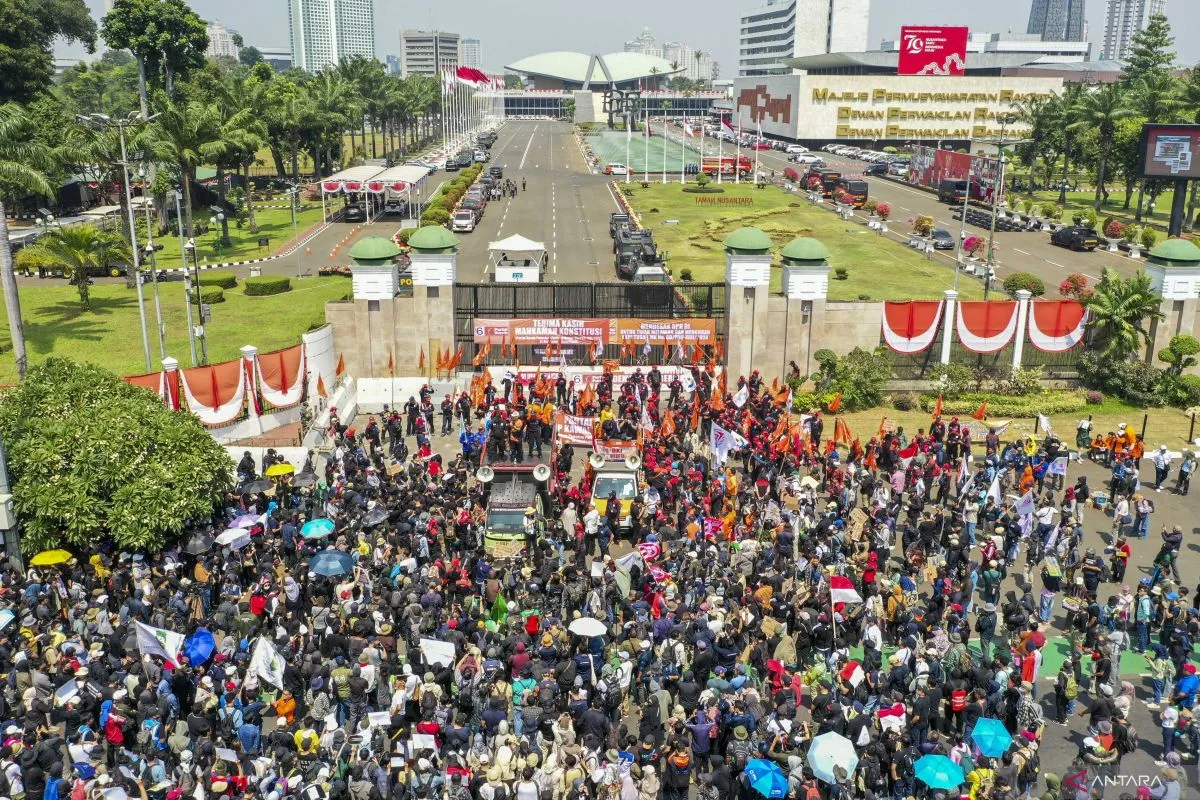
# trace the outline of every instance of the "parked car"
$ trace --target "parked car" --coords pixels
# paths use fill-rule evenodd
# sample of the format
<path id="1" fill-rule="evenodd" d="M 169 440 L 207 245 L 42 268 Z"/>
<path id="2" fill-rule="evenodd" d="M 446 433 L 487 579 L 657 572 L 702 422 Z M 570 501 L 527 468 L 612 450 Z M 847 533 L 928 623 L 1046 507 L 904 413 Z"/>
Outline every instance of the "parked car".
<path id="1" fill-rule="evenodd" d="M 1065 247 L 1074 250 L 1080 250 L 1085 249 L 1092 252 L 1099 244 L 1099 239 L 1096 229 L 1078 226 L 1062 227 L 1051 235 L 1052 244 Z"/>
<path id="2" fill-rule="evenodd" d="M 628 167 L 622 164 L 616 163 L 608 163 L 604 169 L 604 174 L 609 175 L 621 175 L 632 174 L 632 170 Z"/>
<path id="3" fill-rule="evenodd" d="M 489 160 L 489 156 L 487 152 L 482 150 L 477 150 L 474 154 L 474 163 L 485 163 Z"/>
<path id="4" fill-rule="evenodd" d="M 366 209 L 360 204 L 351 204 L 346 207 L 343 217 L 343 221 L 348 222 L 362 222 L 366 220 Z"/>
<path id="5" fill-rule="evenodd" d="M 809 152 L 808 148 L 798 144 L 791 144 L 786 146 L 786 152 L 789 154 L 794 154 L 805 153 Z"/>
<path id="6" fill-rule="evenodd" d="M 499 165 L 494 165 L 489 167 L 488 174 L 494 178 L 499 179 L 503 177 L 503 167 Z"/>
<path id="7" fill-rule="evenodd" d="M 455 232 L 472 232 L 476 225 L 476 217 L 473 211 L 467 210 L 460 210 L 455 212 L 451 220 L 451 230 Z"/>
<path id="8" fill-rule="evenodd" d="M 476 220 L 480 219 L 483 215 L 484 211 L 484 205 L 482 200 L 476 197 L 466 197 L 460 202 L 458 211 L 469 211 L 475 216 Z"/>
<path id="9" fill-rule="evenodd" d="M 864 168 L 864 174 L 867 175 L 880 176 L 888 174 L 888 165 L 884 163 L 873 163 Z"/>
<path id="10" fill-rule="evenodd" d="M 935 250 L 953 250 L 957 247 L 955 237 L 945 228 L 934 228 L 932 235 L 933 245 Z"/>
<path id="11" fill-rule="evenodd" d="M 810 152 L 803 153 L 796 153 L 790 154 L 787 158 L 788 161 L 796 163 L 810 164 L 821 161 L 820 157 Z"/>

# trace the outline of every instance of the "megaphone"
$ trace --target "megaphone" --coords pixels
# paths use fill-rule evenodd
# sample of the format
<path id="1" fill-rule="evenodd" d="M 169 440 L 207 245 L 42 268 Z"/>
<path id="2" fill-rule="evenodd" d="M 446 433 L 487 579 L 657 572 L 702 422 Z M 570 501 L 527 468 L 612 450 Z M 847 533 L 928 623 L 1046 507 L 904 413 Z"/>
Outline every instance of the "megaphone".
<path id="1" fill-rule="evenodd" d="M 495 477 L 495 472 L 490 466 L 484 465 L 478 469 L 475 475 L 478 482 L 485 484 L 490 483 Z"/>
<path id="2" fill-rule="evenodd" d="M 632 471 L 639 469 L 642 463 L 642 459 L 640 455 L 636 453 L 632 453 L 625 457 L 624 462 L 626 468 Z"/>
<path id="3" fill-rule="evenodd" d="M 606 463 L 605 459 L 601 454 L 594 452 L 589 455 L 589 463 L 593 469 L 601 469 Z"/>
<path id="4" fill-rule="evenodd" d="M 545 484 L 550 480 L 551 474 L 551 470 L 549 466 L 545 464 L 539 464 L 533 469 L 532 473 L 533 479 L 540 484 Z"/>

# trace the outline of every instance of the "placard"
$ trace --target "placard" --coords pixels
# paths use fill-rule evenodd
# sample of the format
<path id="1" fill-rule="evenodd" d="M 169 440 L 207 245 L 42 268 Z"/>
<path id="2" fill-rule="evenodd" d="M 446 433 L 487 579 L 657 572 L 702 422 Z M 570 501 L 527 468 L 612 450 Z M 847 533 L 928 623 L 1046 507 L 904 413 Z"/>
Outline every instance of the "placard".
<path id="1" fill-rule="evenodd" d="M 455 644 L 434 639 L 421 638 L 419 644 L 420 649 L 427 663 L 432 664 L 438 664 L 449 667 L 453 666 L 455 659 Z"/>

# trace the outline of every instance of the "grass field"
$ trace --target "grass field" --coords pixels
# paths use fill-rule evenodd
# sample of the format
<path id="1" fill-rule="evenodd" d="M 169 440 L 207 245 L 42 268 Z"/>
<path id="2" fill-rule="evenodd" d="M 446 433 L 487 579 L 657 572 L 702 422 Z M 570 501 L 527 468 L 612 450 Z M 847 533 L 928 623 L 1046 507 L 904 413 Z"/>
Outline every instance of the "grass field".
<path id="1" fill-rule="evenodd" d="M 229 229 L 232 246 L 218 249 L 215 245 L 220 231 L 219 226 L 212 227 L 205 233 L 196 237 L 198 248 L 197 258 L 200 264 L 234 261 L 265 257 L 293 240 L 295 236 L 290 208 L 265 208 L 255 210 L 255 217 L 260 229 L 255 235 L 250 232 L 248 224 L 239 229 L 231 219 Z M 172 268 L 180 266 L 181 258 L 180 240 L 177 236 L 157 237 L 155 243 L 163 247 L 155 256 L 159 268 Z M 299 231 L 302 235 L 306 230 L 322 221 L 322 208 L 320 203 L 302 204 L 297 219 Z M 138 238 L 144 247 L 145 224 L 139 226 Z M 259 238 L 269 238 L 269 247 L 258 248 Z M 286 198 L 274 201 L 273 205 L 286 204 Z M 201 219 L 198 211 L 193 220 L 198 223 Z"/>
<path id="2" fill-rule="evenodd" d="M 830 301 L 925 299 L 940 298 L 953 281 L 953 270 L 944 263 L 929 261 L 901 244 L 878 235 L 859 224 L 848 223 L 827 210 L 810 206 L 801 198 L 772 187 L 759 189 L 752 186 L 723 184 L 723 194 L 685 194 L 678 184 L 651 184 L 646 188 L 631 182 L 631 203 L 641 216 L 643 224 L 652 230 L 659 249 L 668 251 L 668 264 L 676 278 L 686 268 L 697 281 L 722 281 L 725 271 L 722 241 L 732 230 L 744 226 L 756 226 L 768 234 L 779 249 L 797 236 L 813 236 L 829 249 L 831 267 L 847 269 L 847 279 L 838 281 L 831 273 L 829 293 Z M 753 205 L 724 207 L 697 204 L 697 198 L 747 198 Z M 960 296 L 969 299 L 982 297 L 982 286 L 968 281 L 960 285 Z M 779 289 L 780 270 L 772 270 L 772 289 Z"/>
<path id="3" fill-rule="evenodd" d="M 1154 214 L 1144 213 L 1141 223 L 1135 221 L 1135 209 L 1137 201 L 1137 190 L 1135 189 L 1131 198 L 1131 206 L 1128 210 L 1124 209 L 1126 194 L 1116 186 L 1111 186 L 1109 198 L 1098 213 L 1101 221 L 1110 216 L 1126 224 L 1133 223 L 1158 229 L 1164 238 L 1168 226 L 1173 198 L 1173 190 L 1166 190 L 1157 197 Z M 1070 222 L 1073 211 L 1093 208 L 1094 192 L 1067 192 L 1067 202 L 1064 207 L 1063 221 Z M 1058 203 L 1059 193 L 1055 190 L 1035 191 L 1034 198 L 1040 204 L 1046 202 Z M 1027 193 L 1009 193 L 1010 202 L 1016 198 L 1024 199 L 1028 197 Z M 1142 201 L 1148 204 L 1148 199 Z"/>
<path id="4" fill-rule="evenodd" d="M 57 355 L 97 364 L 123 376 L 145 372 L 136 291 L 116 284 L 94 285 L 91 290 L 91 311 L 81 310 L 75 288 L 66 285 L 22 287 L 20 297 L 30 364 Z M 324 324 L 324 303 L 350 295 L 350 281 L 343 277 L 316 277 L 293 282 L 293 290 L 281 295 L 246 297 L 241 286 L 225 291 L 226 302 L 212 306 L 213 321 L 206 326 L 209 361 L 213 363 L 237 357 L 239 348 L 250 343 L 265 352 L 297 343 L 304 332 Z M 191 366 L 182 281 L 159 283 L 166 333 L 167 354 L 178 359 L 182 367 Z M 9 385 L 17 381 L 7 316 L 0 327 L 0 384 Z M 149 328 L 152 368 L 160 367 L 152 287 L 147 285 L 145 311 Z"/>

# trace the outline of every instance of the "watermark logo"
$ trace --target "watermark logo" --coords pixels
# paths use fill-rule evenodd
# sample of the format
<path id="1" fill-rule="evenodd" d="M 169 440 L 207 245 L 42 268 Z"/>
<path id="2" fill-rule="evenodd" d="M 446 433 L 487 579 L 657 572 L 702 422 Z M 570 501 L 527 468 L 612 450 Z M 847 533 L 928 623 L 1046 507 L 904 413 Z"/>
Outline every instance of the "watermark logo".
<path id="1" fill-rule="evenodd" d="M 1064 787 L 1077 791 L 1088 792 L 1097 788 L 1103 789 L 1109 787 L 1132 789 L 1143 787 L 1155 788 L 1164 786 L 1160 776 L 1143 774 L 1117 775 L 1106 774 L 1089 777 L 1088 772 L 1085 770 L 1064 776 L 1063 781 Z"/>

